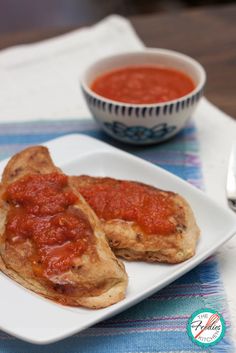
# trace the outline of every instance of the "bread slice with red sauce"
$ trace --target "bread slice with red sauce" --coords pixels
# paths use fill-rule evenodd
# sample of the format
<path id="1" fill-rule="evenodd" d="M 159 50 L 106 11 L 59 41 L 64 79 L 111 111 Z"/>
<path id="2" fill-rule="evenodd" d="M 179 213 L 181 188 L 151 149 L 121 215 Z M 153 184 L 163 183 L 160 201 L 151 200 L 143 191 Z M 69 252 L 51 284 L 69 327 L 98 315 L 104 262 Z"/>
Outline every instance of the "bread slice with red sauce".
<path id="1" fill-rule="evenodd" d="M 36 146 L 25 149 L 11 158 L 4 171 L 0 188 L 0 269 L 8 276 L 23 286 L 45 297 L 65 305 L 82 306 L 89 308 L 102 308 L 124 299 L 127 285 L 127 275 L 123 263 L 115 257 L 108 244 L 99 219 L 75 187 L 73 178 L 63 176 L 62 172 L 53 163 L 46 147 Z M 53 180 L 62 180 L 64 183 L 61 190 L 53 189 Z M 71 205 L 62 207 L 60 197 L 64 197 Z M 54 206 L 54 199 L 58 204 L 58 211 Z M 79 242 L 83 240 L 87 245 L 83 246 Z M 66 238 L 68 228 L 71 236 Z M 72 223 L 65 225 L 68 220 L 72 219 Z M 76 225 L 74 230 L 72 225 L 74 221 Z M 82 235 L 83 227 L 87 228 Z M 69 251 L 68 255 L 62 252 Z M 77 249 L 73 249 L 76 243 Z M 48 224 L 53 226 L 48 228 Z"/>
<path id="2" fill-rule="evenodd" d="M 187 201 L 182 197 L 175 193 L 158 189 L 151 186 L 136 182 L 98 177 L 85 176 L 80 176 L 74 177 L 74 184 L 99 217 L 111 247 L 116 255 L 128 260 L 139 260 L 151 262 L 178 263 L 187 260 L 195 254 L 196 245 L 199 237 L 200 231 L 191 208 Z"/>

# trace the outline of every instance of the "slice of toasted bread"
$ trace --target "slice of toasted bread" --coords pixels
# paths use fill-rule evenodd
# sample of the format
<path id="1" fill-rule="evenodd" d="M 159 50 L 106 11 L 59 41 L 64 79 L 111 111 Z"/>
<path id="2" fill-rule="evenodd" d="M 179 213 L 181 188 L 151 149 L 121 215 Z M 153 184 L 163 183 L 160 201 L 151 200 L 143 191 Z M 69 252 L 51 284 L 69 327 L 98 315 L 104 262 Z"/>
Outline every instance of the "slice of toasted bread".
<path id="1" fill-rule="evenodd" d="M 178 263 L 186 260 L 194 255 L 197 241 L 200 233 L 190 206 L 184 198 L 175 193 L 161 190 L 155 188 L 141 183 L 118 180 L 110 178 L 104 178 L 85 176 L 74 177 L 74 183 L 79 191 L 97 214 L 101 221 L 105 232 L 111 247 L 115 253 L 117 255 L 128 260 L 140 260 L 152 262 Z M 146 201 L 143 201 L 148 194 L 153 194 L 153 203 L 158 202 L 156 196 L 161 196 L 162 202 L 162 206 L 167 209 L 171 203 L 172 210 L 167 219 L 163 218 L 158 215 L 158 205 L 150 208 L 150 214 L 148 214 Z M 147 231 L 145 227 L 132 217 L 134 213 L 138 214 L 143 213 L 145 217 L 150 218 L 155 231 Z M 142 194 L 125 194 L 125 183 L 133 188 L 138 187 L 142 188 Z M 165 226 L 167 221 L 171 225 L 172 231 L 168 233 L 163 232 L 163 225 Z M 119 208 L 125 205 L 126 209 L 125 215 L 120 212 Z M 157 210 L 155 214 L 151 214 L 153 210 Z M 122 188 L 124 194 L 120 193 Z M 126 198 L 125 202 L 122 200 Z"/>
<path id="2" fill-rule="evenodd" d="M 111 250 L 101 227 L 99 219 L 75 187 L 73 178 L 68 177 L 68 183 L 67 188 L 77 197 L 77 201 L 73 205 L 74 213 L 78 212 L 89 224 L 92 230 L 92 235 L 89 239 L 90 243 L 88 249 L 81 255 L 74 258 L 70 268 L 65 271 L 51 277 L 46 278 L 35 273 L 31 260 L 37 251 L 32 237 L 28 236 L 24 241 L 13 243 L 9 242 L 6 233 L 6 225 L 8 221 L 10 205 L 6 195 L 6 191 L 8 187 L 28 176 L 40 174 L 45 175 L 52 173 L 63 173 L 53 163 L 46 147 L 38 146 L 34 147 L 28 148 L 12 157 L 8 163 L 4 171 L 0 188 L 0 267 L 1 271 L 25 287 L 45 297 L 61 303 L 65 305 L 78 306 L 82 306 L 90 308 L 99 308 L 106 307 L 121 300 L 125 297 L 125 293 L 127 285 L 127 277 L 123 263 L 117 259 Z"/>

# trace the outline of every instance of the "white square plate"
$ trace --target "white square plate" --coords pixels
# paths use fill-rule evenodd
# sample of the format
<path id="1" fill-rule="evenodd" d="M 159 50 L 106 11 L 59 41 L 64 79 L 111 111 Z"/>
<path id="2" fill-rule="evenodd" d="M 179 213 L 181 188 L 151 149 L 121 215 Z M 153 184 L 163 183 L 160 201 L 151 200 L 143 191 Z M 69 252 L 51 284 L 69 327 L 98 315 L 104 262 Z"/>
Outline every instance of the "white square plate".
<path id="1" fill-rule="evenodd" d="M 51 343 L 69 336 L 130 307 L 170 283 L 190 270 L 214 252 L 219 247 L 236 233 L 236 216 L 229 210 L 222 208 L 208 198 L 205 194 L 181 179 L 152 164 L 110 146 L 93 138 L 78 134 L 76 135 L 69 135 L 51 141 L 45 144 L 50 150 L 53 160 L 57 166 L 61 167 L 64 172 L 72 175 L 86 174 L 136 180 L 179 193 L 187 199 L 193 208 L 199 226 L 201 230 L 201 237 L 197 247 L 196 255 L 191 259 L 178 265 L 152 264 L 137 262 L 126 263 L 126 267 L 129 278 L 129 283 L 126 298 L 122 301 L 105 309 L 95 310 L 89 310 L 80 308 L 64 307 L 43 298 L 24 288 L 0 273 L 0 288 L 1 292 L 0 309 L 0 329 L 29 342 L 40 344 Z M 2 161 L 0 165 L 0 173 L 4 168 L 7 161 Z"/>

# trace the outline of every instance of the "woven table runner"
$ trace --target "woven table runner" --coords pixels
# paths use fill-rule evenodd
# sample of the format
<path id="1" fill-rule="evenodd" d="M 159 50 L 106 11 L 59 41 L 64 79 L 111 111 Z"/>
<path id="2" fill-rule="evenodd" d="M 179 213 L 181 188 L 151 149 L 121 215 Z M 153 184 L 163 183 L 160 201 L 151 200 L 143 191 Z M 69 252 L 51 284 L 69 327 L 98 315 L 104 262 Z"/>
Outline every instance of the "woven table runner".
<path id="1" fill-rule="evenodd" d="M 114 317 L 60 342 L 44 346 L 39 346 L 23 342 L 3 332 L 0 332 L 0 353 L 147 353 L 166 352 L 170 353 L 191 352 L 233 352 L 229 337 L 230 325 L 227 312 L 226 301 L 218 270 L 216 258 L 213 256 L 173 283 L 135 306 Z M 82 133 L 102 140 L 160 166 L 184 179 L 198 187 L 202 187 L 201 168 L 198 153 L 198 146 L 195 127 L 191 124 L 187 127 L 173 139 L 160 145 L 141 147 L 129 146 L 116 142 L 101 132 L 93 121 L 84 120 L 84 121 L 67 120 L 62 121 L 6 124 L 0 124 L 0 159 L 3 159 L 30 145 L 42 143 L 57 137 L 72 133 Z M 186 326 L 188 319 L 193 312 L 204 307 L 215 309 L 221 313 L 227 324 L 226 334 L 222 341 L 207 350 L 202 349 L 191 341 L 187 334 Z M 15 314 L 9 311 L 9 315 Z"/>

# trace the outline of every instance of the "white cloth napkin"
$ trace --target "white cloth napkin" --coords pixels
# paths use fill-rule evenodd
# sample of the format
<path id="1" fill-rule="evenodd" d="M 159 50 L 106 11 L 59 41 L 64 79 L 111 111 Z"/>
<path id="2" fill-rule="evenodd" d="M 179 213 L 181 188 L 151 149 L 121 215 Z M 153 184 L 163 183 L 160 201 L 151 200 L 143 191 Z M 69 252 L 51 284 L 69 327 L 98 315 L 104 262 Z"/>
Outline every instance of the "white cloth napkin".
<path id="1" fill-rule="evenodd" d="M 129 22 L 121 17 L 113 15 L 100 22 L 92 27 L 74 31 L 56 38 L 47 40 L 34 44 L 15 47 L 9 49 L 3 50 L 0 56 L 0 121 L 13 121 L 39 119 L 63 119 L 66 117 L 74 118 L 81 117 L 89 117 L 90 115 L 83 99 L 79 86 L 79 77 L 87 65 L 101 57 L 120 52 L 130 50 L 142 50 L 143 44 L 136 35 Z"/>
<path id="2" fill-rule="evenodd" d="M 92 27 L 74 31 L 68 34 L 34 44 L 15 47 L 4 50 L 0 53 L 0 122 L 26 121 L 52 119 L 63 119 L 68 118 L 72 119 L 91 118 L 80 91 L 79 84 L 79 76 L 88 64 L 101 57 L 110 54 L 130 50 L 142 50 L 144 46 L 135 33 L 129 21 L 119 16 L 114 15 L 107 18 Z M 209 103 L 206 99 L 202 99 L 193 117 L 199 132 L 200 149 L 206 192 L 215 200 L 226 207 L 225 184 L 228 159 L 231 146 L 236 139 L 236 123 L 225 114 Z M 236 246 L 236 238 L 226 244 L 219 252 L 220 265 L 232 316 L 232 323 L 236 323 L 236 293 L 235 278 L 236 258 L 235 254 Z M 236 329 L 233 336 L 236 342 Z"/>

